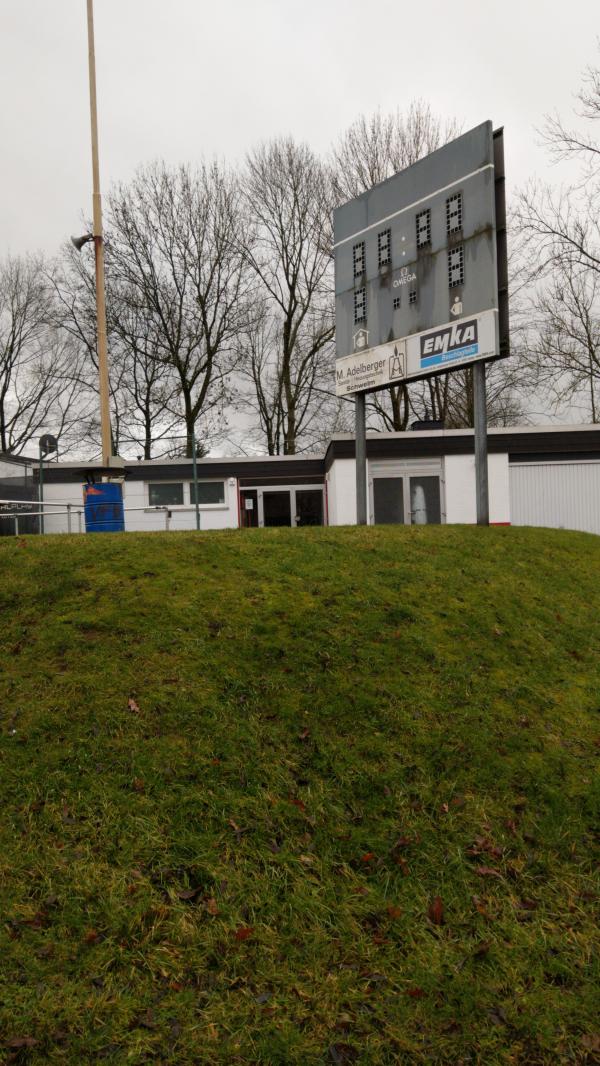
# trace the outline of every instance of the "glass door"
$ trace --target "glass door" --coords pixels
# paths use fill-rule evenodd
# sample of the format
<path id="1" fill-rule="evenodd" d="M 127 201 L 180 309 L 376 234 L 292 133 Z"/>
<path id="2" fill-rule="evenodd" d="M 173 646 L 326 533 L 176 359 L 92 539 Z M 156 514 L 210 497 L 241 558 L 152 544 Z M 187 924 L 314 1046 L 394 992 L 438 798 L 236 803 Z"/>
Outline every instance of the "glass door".
<path id="1" fill-rule="evenodd" d="M 441 524 L 440 486 L 440 479 L 436 476 L 411 476 L 409 480 L 410 484 L 410 518 L 411 524 Z"/>
<path id="2" fill-rule="evenodd" d="M 258 495 L 257 490 L 240 490 L 240 523 L 242 528 L 253 528 L 258 527 L 259 522 L 258 507 Z"/>
<path id="3" fill-rule="evenodd" d="M 289 491 L 263 491 L 262 496 L 264 527 L 272 527 L 291 526 L 291 500 Z"/>
<path id="4" fill-rule="evenodd" d="M 375 477 L 372 482 L 373 496 L 373 519 L 375 524 L 405 524 L 404 477 Z"/>
<path id="5" fill-rule="evenodd" d="M 323 525 L 323 493 L 321 489 L 297 489 L 295 492 L 295 526 L 319 525 Z"/>
<path id="6" fill-rule="evenodd" d="M 441 524 L 441 504 L 440 477 L 436 475 L 412 475 L 408 473 L 403 476 L 374 476 L 372 480 L 372 499 L 371 520 L 374 524 Z"/>

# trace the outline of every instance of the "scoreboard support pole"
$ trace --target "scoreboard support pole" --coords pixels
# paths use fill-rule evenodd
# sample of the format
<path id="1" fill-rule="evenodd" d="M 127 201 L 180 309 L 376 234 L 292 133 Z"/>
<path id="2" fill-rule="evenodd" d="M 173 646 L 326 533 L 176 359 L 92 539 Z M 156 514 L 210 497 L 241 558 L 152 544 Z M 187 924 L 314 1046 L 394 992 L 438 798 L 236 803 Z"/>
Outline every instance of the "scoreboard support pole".
<path id="1" fill-rule="evenodd" d="M 366 393 L 357 393 L 355 397 L 355 454 L 356 476 L 356 503 L 357 525 L 367 525 L 367 487 L 366 464 Z"/>
<path id="2" fill-rule="evenodd" d="M 474 422 L 474 436 L 477 525 L 489 526 L 488 454 L 487 431 L 486 380 L 486 365 L 484 361 L 473 364 Z"/>

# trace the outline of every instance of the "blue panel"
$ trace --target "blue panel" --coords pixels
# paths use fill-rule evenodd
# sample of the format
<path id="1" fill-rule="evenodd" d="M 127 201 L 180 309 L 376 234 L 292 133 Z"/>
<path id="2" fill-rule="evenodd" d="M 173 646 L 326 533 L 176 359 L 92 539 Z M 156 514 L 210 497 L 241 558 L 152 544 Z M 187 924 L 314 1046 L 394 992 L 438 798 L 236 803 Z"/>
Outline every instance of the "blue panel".
<path id="1" fill-rule="evenodd" d="M 124 531 L 124 516 L 122 492 L 122 484 L 108 482 L 91 485 L 85 485 L 83 489 L 86 532 L 119 532 Z"/>

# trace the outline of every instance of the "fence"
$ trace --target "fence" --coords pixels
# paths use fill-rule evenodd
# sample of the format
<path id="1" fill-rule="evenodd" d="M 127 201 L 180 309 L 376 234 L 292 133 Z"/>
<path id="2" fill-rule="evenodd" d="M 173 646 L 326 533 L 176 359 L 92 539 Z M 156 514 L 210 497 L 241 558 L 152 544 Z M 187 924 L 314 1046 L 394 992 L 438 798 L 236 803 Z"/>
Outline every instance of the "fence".
<path id="1" fill-rule="evenodd" d="M 7 506 L 3 506 L 3 502 L 0 498 L 0 518 L 6 517 L 12 519 L 8 521 L 0 521 L 0 535 L 12 535 L 14 531 L 14 518 L 2 512 L 12 511 L 16 503 L 21 508 L 19 526 L 21 533 L 35 533 L 39 532 L 38 518 L 32 513 L 37 509 L 38 495 L 38 490 L 32 478 L 28 467 L 24 465 L 22 474 L 5 477 L 0 477 L 0 497 L 7 497 Z"/>
<path id="2" fill-rule="evenodd" d="M 0 529 L 0 535 L 19 535 L 26 532 L 41 532 L 41 525 L 38 521 L 36 530 L 24 529 L 24 522 L 33 518 L 48 517 L 67 517 L 66 533 L 85 533 L 85 525 L 83 520 L 84 512 L 83 506 L 60 502 L 37 502 L 32 505 L 42 508 L 42 510 L 21 512 L 14 510 L 8 512 L 4 510 L 6 504 L 15 507 L 30 508 L 33 503 L 16 500 L 10 500 L 0 499 L 0 524 L 6 520 L 11 520 L 13 524 L 13 531 Z M 163 513 L 165 517 L 165 530 L 170 531 L 171 509 L 163 505 L 150 505 L 142 507 L 124 507 L 124 513 L 133 512 L 149 511 Z M 62 510 L 55 510 L 48 512 L 46 508 L 62 508 Z M 74 528 L 74 519 L 78 528 Z"/>

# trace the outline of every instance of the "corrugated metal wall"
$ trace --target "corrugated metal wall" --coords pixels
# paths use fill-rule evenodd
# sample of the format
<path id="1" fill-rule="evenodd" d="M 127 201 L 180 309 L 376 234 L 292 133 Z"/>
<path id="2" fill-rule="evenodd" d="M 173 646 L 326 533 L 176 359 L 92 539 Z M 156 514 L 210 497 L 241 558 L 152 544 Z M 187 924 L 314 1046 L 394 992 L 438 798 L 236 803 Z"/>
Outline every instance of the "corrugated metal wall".
<path id="1" fill-rule="evenodd" d="M 529 463 L 509 464 L 511 512 L 512 525 L 527 525 L 580 530 L 600 534 L 600 462 L 583 462 Z"/>

